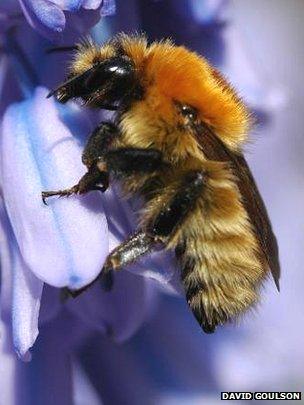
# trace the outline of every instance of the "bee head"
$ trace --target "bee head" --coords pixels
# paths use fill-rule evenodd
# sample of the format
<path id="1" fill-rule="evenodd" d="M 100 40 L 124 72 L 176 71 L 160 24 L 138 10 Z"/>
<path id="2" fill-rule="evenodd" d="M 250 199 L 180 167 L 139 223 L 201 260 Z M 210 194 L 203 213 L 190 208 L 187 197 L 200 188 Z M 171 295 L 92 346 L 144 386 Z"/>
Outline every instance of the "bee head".
<path id="1" fill-rule="evenodd" d="M 117 43 L 109 43 L 102 47 L 98 47 L 89 40 L 77 45 L 75 55 L 70 67 L 70 73 L 66 81 L 57 88 L 49 93 L 48 97 L 55 96 L 59 102 L 64 103 L 73 98 L 81 98 L 88 106 L 102 108 L 117 109 L 118 105 L 133 97 L 138 90 L 135 71 L 136 67 L 132 59 L 118 49 Z"/>

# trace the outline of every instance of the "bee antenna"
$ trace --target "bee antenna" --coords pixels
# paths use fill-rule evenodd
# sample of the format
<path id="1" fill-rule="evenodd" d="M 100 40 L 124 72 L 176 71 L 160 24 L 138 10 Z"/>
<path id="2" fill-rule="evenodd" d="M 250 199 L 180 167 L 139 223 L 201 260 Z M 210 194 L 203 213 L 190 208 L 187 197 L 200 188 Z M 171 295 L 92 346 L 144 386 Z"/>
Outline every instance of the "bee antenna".
<path id="1" fill-rule="evenodd" d="M 51 54 L 57 52 L 65 52 L 74 51 L 78 49 L 79 48 L 75 45 L 71 46 L 65 46 L 51 47 L 46 49 L 46 53 L 49 54 Z"/>

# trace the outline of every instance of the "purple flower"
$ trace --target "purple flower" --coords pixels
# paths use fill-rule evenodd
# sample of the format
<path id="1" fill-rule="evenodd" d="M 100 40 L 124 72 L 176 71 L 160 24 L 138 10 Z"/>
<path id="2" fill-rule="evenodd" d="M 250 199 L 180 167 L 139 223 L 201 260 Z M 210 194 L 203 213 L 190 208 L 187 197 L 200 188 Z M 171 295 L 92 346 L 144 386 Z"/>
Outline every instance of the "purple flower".
<path id="1" fill-rule="evenodd" d="M 3 23 L 1 29 L 3 29 L 3 24 L 8 27 L 11 21 L 12 25 L 20 23 L 20 13 L 23 12 L 29 24 L 38 32 L 42 35 L 52 40 L 63 40 L 63 34 L 67 35 L 72 33 L 77 35 L 86 33 L 88 29 L 97 23 L 100 17 L 115 14 L 115 0 L 55 0 L 51 1 L 47 0 L 19 0 L 19 8 L 18 5 L 18 0 L 6 1 L 0 5 L 0 21 Z"/>

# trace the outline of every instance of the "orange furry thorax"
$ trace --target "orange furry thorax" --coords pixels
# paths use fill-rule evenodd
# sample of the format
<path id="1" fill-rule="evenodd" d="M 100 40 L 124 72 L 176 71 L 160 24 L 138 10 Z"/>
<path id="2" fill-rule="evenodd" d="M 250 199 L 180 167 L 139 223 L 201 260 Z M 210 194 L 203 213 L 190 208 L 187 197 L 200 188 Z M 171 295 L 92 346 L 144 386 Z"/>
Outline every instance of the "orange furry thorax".
<path id="1" fill-rule="evenodd" d="M 97 61 L 101 61 L 114 55 L 117 43 L 134 63 L 140 81 L 145 89 L 145 95 L 140 109 L 136 104 L 130 113 L 135 121 L 149 122 L 149 118 L 166 133 L 170 132 L 170 127 L 179 127 L 181 122 L 174 108 L 174 102 L 177 101 L 194 106 L 198 111 L 200 119 L 214 130 L 227 146 L 234 150 L 238 150 L 246 140 L 251 121 L 247 109 L 232 87 L 204 58 L 182 46 L 176 46 L 169 40 L 148 44 L 145 38 L 141 36 L 128 36 L 123 34 L 101 47 L 91 44 L 84 44 L 76 55 L 71 67 L 72 73 L 80 73 L 88 69 Z"/>

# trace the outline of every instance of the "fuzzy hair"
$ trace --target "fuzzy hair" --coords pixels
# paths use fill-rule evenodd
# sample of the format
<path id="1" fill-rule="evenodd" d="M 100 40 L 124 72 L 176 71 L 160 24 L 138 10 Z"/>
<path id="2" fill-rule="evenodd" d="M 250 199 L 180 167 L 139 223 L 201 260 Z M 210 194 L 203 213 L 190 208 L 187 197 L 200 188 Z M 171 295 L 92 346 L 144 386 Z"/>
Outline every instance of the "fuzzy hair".
<path id="1" fill-rule="evenodd" d="M 123 181 L 123 188 L 130 194 L 144 194 L 145 202 L 140 220 L 143 230 L 155 219 L 162 208 L 168 205 L 180 188 L 183 175 L 192 170 L 198 170 L 205 174 L 206 184 L 195 206 L 167 243 L 167 248 L 177 249 L 183 246 L 182 252 L 179 256 L 188 303 L 201 324 L 217 325 L 236 318 L 258 301 L 260 285 L 270 271 L 261 249 L 252 220 L 247 211 L 238 183 L 239 179 L 227 163 L 209 159 L 204 152 L 204 135 L 190 125 L 177 109 L 176 103 L 186 104 L 195 108 L 198 113 L 197 122 L 209 128 L 232 153 L 239 154 L 247 138 L 251 120 L 247 109 L 230 84 L 204 58 L 182 46 L 176 46 L 169 40 L 149 44 L 144 36 L 127 36 L 122 34 L 100 48 L 92 44 L 79 48 L 71 67 L 72 73 L 81 73 L 91 67 L 94 62 L 114 56 L 118 49 L 123 51 L 134 63 L 138 80 L 144 89 L 143 98 L 136 101 L 118 117 L 121 135 L 115 142 L 114 147 L 156 148 L 162 151 L 164 158 L 172 164 L 172 169 L 152 174 L 159 183 L 159 192 L 154 192 L 151 198 L 144 189 L 150 175 L 133 175 Z"/>

